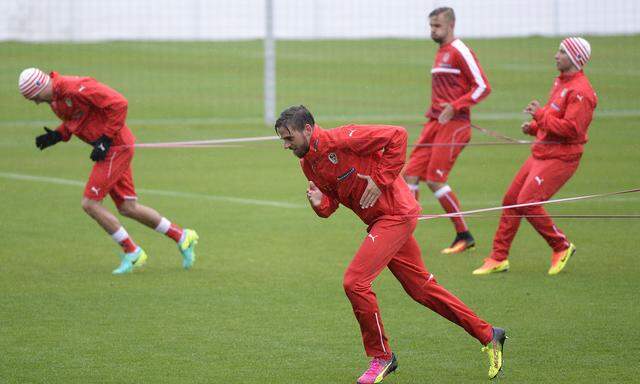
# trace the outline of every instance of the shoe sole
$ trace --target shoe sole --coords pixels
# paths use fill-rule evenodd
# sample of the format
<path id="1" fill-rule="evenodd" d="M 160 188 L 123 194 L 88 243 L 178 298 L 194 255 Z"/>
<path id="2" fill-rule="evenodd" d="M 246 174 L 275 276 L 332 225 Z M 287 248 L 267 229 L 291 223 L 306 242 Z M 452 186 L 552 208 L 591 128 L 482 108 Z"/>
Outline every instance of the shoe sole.
<path id="1" fill-rule="evenodd" d="M 453 247 L 443 249 L 440 254 L 446 254 L 448 255 L 453 254 L 457 254 L 462 253 L 468 251 L 475 251 L 476 247 L 475 241 L 472 245 L 468 245 L 464 248 L 460 250 L 454 250 Z"/>
<path id="2" fill-rule="evenodd" d="M 510 267 L 508 264 L 507 266 L 502 269 L 493 269 L 485 271 L 476 272 L 475 270 L 471 273 L 474 275 L 488 275 L 494 273 L 508 272 Z"/>

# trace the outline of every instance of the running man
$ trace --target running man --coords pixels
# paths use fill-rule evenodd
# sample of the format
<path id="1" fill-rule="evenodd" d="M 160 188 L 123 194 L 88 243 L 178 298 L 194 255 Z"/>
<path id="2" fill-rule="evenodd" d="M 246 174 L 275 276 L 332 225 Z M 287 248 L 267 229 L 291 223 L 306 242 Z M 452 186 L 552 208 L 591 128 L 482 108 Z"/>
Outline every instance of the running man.
<path id="1" fill-rule="evenodd" d="M 351 125 L 325 130 L 316 125 L 312 114 L 303 106 L 292 106 L 282 112 L 275 124 L 275 130 L 284 143 L 284 148 L 292 151 L 300 160 L 302 169 L 309 182 L 307 197 L 317 216 L 328 218 L 341 204 L 355 212 L 368 227 L 367 234 L 344 275 L 343 285 L 359 325 L 366 354 L 372 358 L 369 367 L 356 382 L 360 384 L 378 383 L 397 368 L 397 360 L 388 343 L 376 297 L 370 285 L 387 266 L 413 299 L 463 328 L 483 345 L 489 359 L 489 378 L 495 377 L 502 368 L 502 349 L 506 337 L 503 329 L 492 326 L 480 318 L 460 300 L 440 285 L 424 265 L 419 246 L 413 235 L 420 207 L 405 183 L 399 176 L 405 162 L 407 143 L 407 131 L 402 127 L 381 125 L 375 126 Z"/>
<path id="2" fill-rule="evenodd" d="M 55 72 L 48 74 L 36 68 L 27 68 L 19 76 L 19 90 L 25 98 L 38 104 L 45 102 L 62 121 L 61 125 L 54 130 L 44 127 L 45 133 L 35 138 L 36 146 L 42 150 L 63 141 L 68 141 L 74 135 L 93 147 L 89 158 L 95 162 L 84 191 L 81 204 L 84 211 L 98 223 L 122 248 L 121 263 L 112 273 L 117 275 L 131 272 L 134 267 L 141 267 L 148 257 L 145 251 L 134 242 L 117 218 L 106 208 L 102 205 L 102 200 L 109 194 L 121 215 L 131 218 L 167 236 L 176 242 L 182 257 L 182 264 L 185 269 L 191 268 L 195 259 L 194 247 L 198 241 L 198 234 L 190 229 L 184 229 L 167 219 L 151 208 L 138 203 L 134 185 L 131 163 L 133 158 L 135 138 L 125 122 L 129 103 L 121 94 L 92 78 L 71 76 L 62 76 Z"/>
<path id="3" fill-rule="evenodd" d="M 532 153 L 516 175 L 503 198 L 503 206 L 544 201 L 549 199 L 570 179 L 577 169 L 583 152 L 584 145 L 588 140 L 587 131 L 592 120 L 597 103 L 597 96 L 583 70 L 591 55 L 590 45 L 585 39 L 577 37 L 563 39 L 555 56 L 556 66 L 560 74 L 555 80 L 546 105 L 542 107 L 537 100 L 531 101 L 523 111 L 531 115 L 532 120 L 521 125 L 523 133 L 537 137 L 532 147 Z M 548 274 L 554 275 L 562 271 L 570 257 L 574 254 L 576 248 L 556 225 L 541 204 L 525 207 L 504 209 L 494 238 L 492 251 L 490 257 L 485 259 L 482 266 L 472 272 L 476 275 L 482 275 L 509 270 L 508 256 L 511 244 L 518 230 L 523 215 L 544 239 L 552 249 L 551 264 Z"/>
<path id="4" fill-rule="evenodd" d="M 470 108 L 488 96 L 491 90 L 489 83 L 473 51 L 454 35 L 455 15 L 452 8 L 443 7 L 433 10 L 429 15 L 431 38 L 440 46 L 431 70 L 432 78 L 431 105 L 425 116 L 430 120 L 424 124 L 424 128 L 410 156 L 408 164 L 404 172 L 404 178 L 410 189 L 418 200 L 419 181 L 424 180 L 443 208 L 448 213 L 456 213 L 461 211 L 459 200 L 447 182 L 449 174 L 457 158 L 471 137 Z M 457 216 L 451 218 L 456 234 L 451 246 L 442 250 L 443 254 L 454 254 L 462 252 L 475 246 L 475 241 L 463 217 Z"/>

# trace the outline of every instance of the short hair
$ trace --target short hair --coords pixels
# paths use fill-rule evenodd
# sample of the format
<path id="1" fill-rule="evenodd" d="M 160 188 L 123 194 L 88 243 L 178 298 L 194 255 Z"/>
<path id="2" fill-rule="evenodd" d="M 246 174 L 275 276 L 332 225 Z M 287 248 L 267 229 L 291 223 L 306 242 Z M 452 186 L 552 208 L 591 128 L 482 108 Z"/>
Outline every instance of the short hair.
<path id="1" fill-rule="evenodd" d="M 303 105 L 295 105 L 288 108 L 281 112 L 280 116 L 275 123 L 274 129 L 277 132 L 279 128 L 283 128 L 294 129 L 298 131 L 303 131 L 306 124 L 313 126 L 316 124 L 310 111 Z"/>
<path id="2" fill-rule="evenodd" d="M 430 12 L 429 17 L 429 18 L 437 16 L 441 14 L 444 14 L 448 21 L 453 22 L 455 22 L 455 15 L 454 10 L 450 7 L 439 7 Z"/>

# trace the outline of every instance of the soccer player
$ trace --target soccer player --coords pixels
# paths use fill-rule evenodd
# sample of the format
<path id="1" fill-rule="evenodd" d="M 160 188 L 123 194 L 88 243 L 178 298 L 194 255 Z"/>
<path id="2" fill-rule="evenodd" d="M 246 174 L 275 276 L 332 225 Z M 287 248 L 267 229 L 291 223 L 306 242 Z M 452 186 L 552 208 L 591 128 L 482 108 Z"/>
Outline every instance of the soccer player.
<path id="1" fill-rule="evenodd" d="M 444 7 L 433 10 L 429 15 L 431 38 L 440 46 L 431 70 L 432 80 L 431 105 L 425 116 L 430 120 L 424 126 L 416 146 L 411 153 L 408 164 L 404 172 L 404 179 L 418 200 L 419 181 L 424 180 L 447 213 L 455 213 L 461 210 L 457 196 L 447 182 L 449 174 L 458 156 L 471 137 L 470 108 L 488 96 L 491 90 L 486 77 L 473 51 L 454 35 L 455 15 L 452 8 Z M 449 248 L 442 249 L 442 253 L 447 254 L 460 253 L 475 246 L 475 242 L 463 217 L 457 216 L 451 218 L 457 235 Z"/>
<path id="2" fill-rule="evenodd" d="M 397 368 L 397 360 L 389 345 L 375 295 L 370 286 L 386 266 L 401 283 L 406 291 L 414 300 L 460 326 L 484 345 L 490 361 L 489 378 L 495 377 L 502 367 L 502 348 L 506 337 L 503 329 L 492 326 L 478 317 L 460 300 L 437 283 L 433 275 L 427 271 L 422 260 L 420 248 L 413 235 L 420 207 L 399 174 L 406 160 L 407 134 L 403 127 L 381 125 L 377 126 L 351 125 L 325 130 L 316 125 L 312 114 L 303 106 L 292 106 L 282 112 L 275 124 L 275 130 L 284 143 L 284 148 L 292 151 L 299 158 L 302 169 L 309 182 L 307 197 L 317 216 L 328 218 L 341 204 L 352 210 L 368 225 L 367 234 L 344 275 L 343 285 L 360 327 L 366 354 L 372 358 L 369 368 L 358 378 L 358 384 L 377 383 Z"/>
<path id="3" fill-rule="evenodd" d="M 563 40 L 555 56 L 556 66 L 560 74 L 555 80 L 546 105 L 542 107 L 537 100 L 531 101 L 523 111 L 532 117 L 531 121 L 523 123 L 521 128 L 524 133 L 537 137 L 532 147 L 532 153 L 516 175 L 503 198 L 503 206 L 544 201 L 551 198 L 572 176 L 578 167 L 583 152 L 583 148 L 588 139 L 587 132 L 597 104 L 597 97 L 588 79 L 582 69 L 589 60 L 591 52 L 590 44 L 583 38 L 571 37 Z M 504 209 L 494 238 L 492 251 L 481 267 L 473 271 L 476 276 L 509 270 L 508 256 L 510 247 L 521 222 L 521 216 L 525 216 L 529 222 L 546 241 L 552 249 L 551 264 L 548 274 L 553 275 L 558 274 L 566 265 L 576 248 L 557 227 L 541 205 Z"/>
<path id="4" fill-rule="evenodd" d="M 36 147 L 42 150 L 63 141 L 68 141 L 73 134 L 92 147 L 90 158 L 95 163 L 85 187 L 81 205 L 85 212 L 97 222 L 123 249 L 120 266 L 113 270 L 113 274 L 122 274 L 131 272 L 133 268 L 142 266 L 147 258 L 145 251 L 134 242 L 117 218 L 106 208 L 102 205 L 102 200 L 109 194 L 121 215 L 131 218 L 167 236 L 176 242 L 182 257 L 182 265 L 187 270 L 193 265 L 195 258 L 194 247 L 198 240 L 197 232 L 189 229 L 184 229 L 167 219 L 151 208 L 138 203 L 133 181 L 131 162 L 133 158 L 135 137 L 125 123 L 128 106 L 128 102 L 121 94 L 92 78 L 71 76 L 62 76 L 55 72 L 48 74 L 36 68 L 27 68 L 19 76 L 19 90 L 25 98 L 38 104 L 44 102 L 49 104 L 52 110 L 62 121 L 61 125 L 54 130 L 44 127 L 45 133 L 35 138 Z"/>

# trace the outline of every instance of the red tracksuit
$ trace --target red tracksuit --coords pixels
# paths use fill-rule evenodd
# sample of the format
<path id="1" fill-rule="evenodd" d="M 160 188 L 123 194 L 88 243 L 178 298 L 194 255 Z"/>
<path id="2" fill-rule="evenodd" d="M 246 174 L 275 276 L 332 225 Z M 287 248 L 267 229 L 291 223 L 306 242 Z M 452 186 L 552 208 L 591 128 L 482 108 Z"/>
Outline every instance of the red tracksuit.
<path id="1" fill-rule="evenodd" d="M 119 206 L 125 199 L 136 199 L 131 166 L 134 150 L 132 146 L 135 142 L 135 137 L 125 123 L 128 106 L 128 102 L 122 95 L 105 85 L 91 78 L 71 76 L 62 76 L 52 71 L 51 76 L 53 83 L 53 98 L 51 104 L 51 110 L 62 120 L 62 124 L 56 129 L 62 136 L 63 140 L 67 141 L 74 135 L 88 143 L 94 142 L 104 135 L 112 139 L 112 146 L 104 160 L 95 163 L 88 181 L 85 187 L 84 196 L 90 199 L 101 201 L 108 193 Z"/>
<path id="2" fill-rule="evenodd" d="M 360 326 L 365 349 L 368 356 L 390 358 L 391 352 L 383 326 L 375 294 L 371 289 L 371 283 L 387 266 L 413 299 L 459 325 L 484 345 L 492 339 L 492 326 L 477 317 L 465 304 L 438 284 L 423 264 L 420 249 L 413 235 L 420 208 L 406 184 L 399 175 L 404 163 L 407 144 L 407 134 L 404 128 L 395 126 L 376 126 L 348 125 L 325 131 L 316 125 L 310 140 L 310 149 L 301 161 L 301 166 L 308 180 L 312 181 L 324 194 L 321 205 L 313 208 L 320 217 L 328 217 L 342 204 L 356 213 L 368 226 L 366 236 L 344 275 L 344 288 Z M 366 209 L 360 208 L 359 201 L 367 185 L 367 181 L 357 177 L 357 173 L 371 176 L 382 193 L 374 205 Z"/>
<path id="3" fill-rule="evenodd" d="M 430 119 L 425 125 L 420 137 L 415 144 L 438 144 L 465 143 L 469 141 L 471 136 L 470 117 L 470 107 L 478 103 L 489 95 L 491 89 L 488 81 L 474 53 L 459 38 L 441 47 L 436 54 L 431 72 L 432 78 L 431 105 L 425 116 Z M 409 176 L 418 176 L 422 180 L 445 183 L 454 163 L 464 146 L 447 146 L 425 147 L 417 146 L 412 150 L 405 174 Z M 450 122 L 443 125 L 439 124 L 437 120 L 443 108 L 440 103 L 451 103 L 455 110 L 455 114 Z"/>
<path id="4" fill-rule="evenodd" d="M 597 104 L 597 97 L 587 77 L 581 72 L 568 75 L 561 74 L 555 81 L 547 104 L 538 110 L 531 122 L 530 134 L 537 137 L 532 147 L 532 153 L 513 180 L 503 199 L 503 205 L 510 205 L 548 200 L 567 182 L 577 169 L 583 152 L 583 146 L 588 140 L 587 131 Z M 517 209 L 504 209 L 494 240 L 491 257 L 498 261 L 506 260 L 512 242 L 519 227 L 521 219 L 518 215 L 525 215 L 537 232 L 544 237 L 551 248 L 556 252 L 565 250 L 569 245 L 567 238 L 555 225 L 542 206 L 530 206 Z"/>

